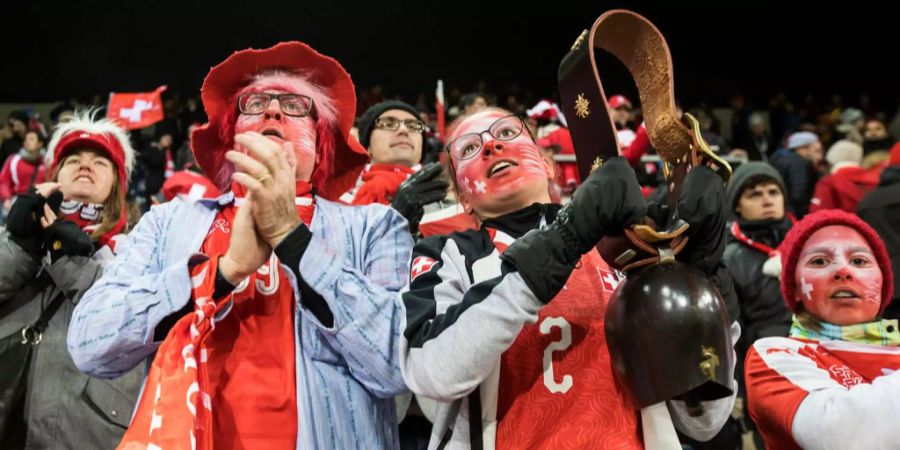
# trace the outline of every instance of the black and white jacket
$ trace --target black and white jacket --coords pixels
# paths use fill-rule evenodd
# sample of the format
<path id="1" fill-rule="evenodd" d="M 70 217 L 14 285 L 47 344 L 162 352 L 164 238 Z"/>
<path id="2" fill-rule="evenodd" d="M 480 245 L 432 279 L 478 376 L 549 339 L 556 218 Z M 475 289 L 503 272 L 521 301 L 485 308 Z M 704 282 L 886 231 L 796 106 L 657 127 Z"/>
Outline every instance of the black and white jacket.
<path id="1" fill-rule="evenodd" d="M 537 321 L 539 310 L 553 298 L 538 298 L 513 265 L 501 259 L 497 246 L 507 246 L 529 231 L 553 220 L 560 206 L 536 204 L 498 218 L 485 221 L 480 229 L 422 239 L 413 249 L 409 285 L 402 294 L 406 315 L 401 345 L 401 369 L 406 382 L 434 423 L 428 449 L 466 449 L 494 448 L 497 423 L 496 417 L 501 354 L 512 345 L 524 326 Z M 705 413 L 698 417 L 690 417 L 685 406 L 676 401 L 669 401 L 669 409 L 677 429 L 697 439 L 708 440 L 721 428 L 731 411 L 734 401 L 733 397 L 705 403 Z M 735 343 L 741 330 L 735 322 L 731 327 Z"/>

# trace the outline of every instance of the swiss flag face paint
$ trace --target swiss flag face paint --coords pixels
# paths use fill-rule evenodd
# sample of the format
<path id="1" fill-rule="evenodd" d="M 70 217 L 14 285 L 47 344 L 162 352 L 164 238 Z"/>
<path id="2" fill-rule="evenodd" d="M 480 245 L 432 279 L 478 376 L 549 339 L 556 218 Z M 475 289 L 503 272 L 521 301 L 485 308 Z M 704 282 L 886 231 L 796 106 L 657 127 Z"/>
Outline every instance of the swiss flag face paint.
<path id="1" fill-rule="evenodd" d="M 796 272 L 796 295 L 808 312 L 817 318 L 836 325 L 849 325 L 875 320 L 880 308 L 883 281 L 882 274 L 871 248 L 863 237 L 854 229 L 841 225 L 833 225 L 821 228 L 811 235 L 802 248 Z"/>
<path id="2" fill-rule="evenodd" d="M 257 132 L 278 143 L 290 142 L 293 146 L 293 154 L 286 154 L 287 161 L 295 170 L 295 174 L 298 181 L 309 181 L 316 163 L 316 135 L 315 122 L 311 114 L 304 117 L 294 117 L 283 114 L 277 101 L 273 99 L 263 113 L 257 115 L 239 114 L 235 126 L 235 134 L 250 131 Z M 252 83 L 244 89 L 241 93 L 260 92 L 276 94 L 288 93 L 303 94 L 300 90 L 303 84 L 298 84 L 296 80 L 300 78 L 290 75 L 272 75 L 260 79 Z"/>
<path id="3" fill-rule="evenodd" d="M 486 132 L 498 120 L 510 114 L 501 110 L 487 110 L 473 115 L 462 122 L 448 138 L 448 142 L 452 142 L 461 136 L 472 133 L 480 133 L 483 141 L 482 148 L 476 156 L 463 160 L 457 155 L 450 155 L 456 172 L 456 181 L 463 201 L 467 209 L 484 218 L 493 217 L 517 210 L 536 202 L 549 203 L 548 184 L 548 175 L 552 170 L 527 130 L 522 130 L 521 134 L 511 140 L 505 141 L 496 140 Z"/>

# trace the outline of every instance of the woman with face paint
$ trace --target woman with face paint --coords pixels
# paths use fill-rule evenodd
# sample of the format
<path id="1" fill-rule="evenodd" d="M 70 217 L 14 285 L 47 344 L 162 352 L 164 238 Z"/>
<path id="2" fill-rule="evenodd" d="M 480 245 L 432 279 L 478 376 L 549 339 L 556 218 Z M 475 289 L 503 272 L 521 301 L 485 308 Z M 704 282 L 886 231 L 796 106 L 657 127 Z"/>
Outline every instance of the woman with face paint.
<path id="1" fill-rule="evenodd" d="M 408 291 L 402 295 L 407 315 L 400 360 L 406 382 L 427 410 L 428 399 L 435 399 L 430 449 L 511 448 L 643 448 L 638 414 L 615 385 L 603 329 L 606 303 L 620 280 L 601 258 L 594 245 L 604 236 L 616 234 L 644 217 L 647 208 L 632 168 L 621 158 L 610 159 L 584 181 L 565 208 L 551 203 L 547 183 L 554 173 L 521 119 L 504 110 L 491 107 L 457 119 L 448 129 L 449 171 L 453 176 L 462 206 L 480 222 L 479 229 L 426 238 L 414 246 Z M 684 408 L 673 407 L 675 427 L 697 439 L 708 440 L 718 431 L 730 412 L 733 398 L 704 403 L 704 414 L 685 420 Z M 711 171 L 697 170 L 691 173 L 716 177 Z"/>
<path id="2" fill-rule="evenodd" d="M 896 320 L 878 319 L 892 299 L 893 279 L 888 253 L 876 232 L 855 215 L 836 210 L 812 213 L 792 227 L 781 247 L 783 268 L 781 288 L 786 305 L 795 313 L 789 337 L 762 338 L 752 345 L 746 361 L 746 382 L 750 413 L 769 449 L 848 449 L 900 448 L 900 428 L 896 425 L 900 412 L 900 334 Z"/>
<path id="3" fill-rule="evenodd" d="M 405 283 L 412 240 L 405 220 L 387 205 L 345 206 L 335 201 L 355 181 L 368 155 L 349 134 L 357 104 L 352 81 L 338 62 L 299 42 L 286 42 L 267 49 L 238 51 L 210 71 L 200 92 L 210 123 L 193 130 L 191 145 L 198 164 L 224 194 L 216 199 L 176 200 L 154 208 L 140 220 L 124 252 L 76 308 L 67 342 L 77 367 L 94 376 L 113 377 L 147 359 L 152 359 L 143 395 L 119 448 L 215 449 L 385 449 L 398 447 L 394 396 L 407 391 L 399 368 L 397 346 L 403 314 L 396 296 Z"/>

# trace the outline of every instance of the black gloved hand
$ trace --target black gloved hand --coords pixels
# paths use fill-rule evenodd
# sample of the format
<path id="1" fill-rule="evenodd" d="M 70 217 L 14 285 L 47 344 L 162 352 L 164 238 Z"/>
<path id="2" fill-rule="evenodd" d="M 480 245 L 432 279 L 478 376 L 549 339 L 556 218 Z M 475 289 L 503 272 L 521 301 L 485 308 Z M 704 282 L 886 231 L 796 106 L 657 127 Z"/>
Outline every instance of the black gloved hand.
<path id="1" fill-rule="evenodd" d="M 40 219 L 43 215 L 43 209 L 45 202 L 44 198 L 32 187 L 27 193 L 18 196 L 9 213 L 6 220 L 6 227 L 10 235 L 10 239 L 32 256 L 38 260 L 42 255 L 44 250 L 44 242 L 41 231 Z"/>
<path id="2" fill-rule="evenodd" d="M 576 190 L 571 202 L 561 209 L 553 223 L 541 230 L 533 230 L 508 247 L 501 257 L 515 266 L 531 289 L 542 301 L 550 301 L 563 286 L 575 265 L 582 255 L 593 249 L 603 236 L 621 234 L 623 229 L 641 221 L 645 215 L 647 207 L 633 170 L 623 158 L 615 157 L 606 162 L 585 180 L 583 184 Z"/>
<path id="3" fill-rule="evenodd" d="M 647 210 L 647 206 L 633 170 L 623 158 L 617 157 L 609 160 L 587 178 L 575 192 L 570 203 L 560 210 L 556 219 L 549 228 L 557 230 L 563 237 L 571 254 L 575 259 L 594 248 L 602 237 L 621 234 L 623 229 L 641 221 Z"/>
<path id="4" fill-rule="evenodd" d="M 722 259 L 726 244 L 726 226 L 725 193 L 723 179 L 707 166 L 699 166 L 691 169 L 680 188 L 676 215 L 691 226 L 687 231 L 689 238 L 688 242 L 680 254 L 679 259 L 711 275 L 718 270 L 718 264 Z"/>
<path id="5" fill-rule="evenodd" d="M 408 220 L 410 232 L 415 235 L 418 231 L 418 226 L 424 214 L 424 205 L 442 200 L 446 195 L 449 184 L 447 180 L 441 177 L 442 169 L 440 163 L 431 163 L 412 175 L 400 185 L 391 202 L 391 206 Z"/>
<path id="6" fill-rule="evenodd" d="M 93 239 L 86 233 L 75 223 L 67 220 L 59 219 L 43 231 L 44 239 L 49 250 L 52 262 L 56 261 L 63 256 L 89 256 L 93 254 L 94 250 L 94 246 Z"/>

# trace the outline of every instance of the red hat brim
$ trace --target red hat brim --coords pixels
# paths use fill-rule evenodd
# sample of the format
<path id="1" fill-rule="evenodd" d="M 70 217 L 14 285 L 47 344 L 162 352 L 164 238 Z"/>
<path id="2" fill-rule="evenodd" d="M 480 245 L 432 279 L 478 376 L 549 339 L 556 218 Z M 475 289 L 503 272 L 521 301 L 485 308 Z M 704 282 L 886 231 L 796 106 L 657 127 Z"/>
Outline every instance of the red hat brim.
<path id="1" fill-rule="evenodd" d="M 236 107 L 231 100 L 238 91 L 249 83 L 252 76 L 266 70 L 279 69 L 302 74 L 311 82 L 326 90 L 333 101 L 338 117 L 338 129 L 335 133 L 335 152 L 331 175 L 325 186 L 316 186 L 319 195 L 330 200 L 336 200 L 354 185 L 360 172 L 369 159 L 368 152 L 349 133 L 354 121 L 356 106 L 355 88 L 349 75 L 335 59 L 321 54 L 304 43 L 294 41 L 280 43 L 267 49 L 247 49 L 235 52 L 220 64 L 212 68 L 202 84 L 201 98 L 209 120 L 207 124 L 194 129 L 191 136 L 191 147 L 198 165 L 210 179 L 216 180 L 224 160 L 227 149 L 221 137 L 220 118 Z M 230 186 L 219 186 L 225 190 Z"/>

